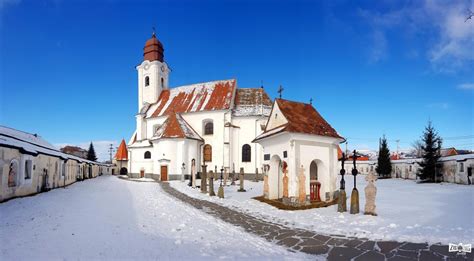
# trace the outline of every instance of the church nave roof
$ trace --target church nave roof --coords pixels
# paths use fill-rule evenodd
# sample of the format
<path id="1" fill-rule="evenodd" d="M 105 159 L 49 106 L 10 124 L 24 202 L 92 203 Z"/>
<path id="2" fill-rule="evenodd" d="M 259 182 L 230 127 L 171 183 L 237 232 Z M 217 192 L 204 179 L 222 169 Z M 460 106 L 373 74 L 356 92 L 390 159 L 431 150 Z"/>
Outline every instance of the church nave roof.
<path id="1" fill-rule="evenodd" d="M 185 121 L 180 114 L 174 113 L 170 113 L 165 121 L 156 132 L 151 139 L 172 138 L 186 138 L 198 140 L 203 141 L 202 137 Z"/>
<path id="2" fill-rule="evenodd" d="M 201 83 L 178 87 L 162 91 L 157 102 L 151 105 L 146 112 L 146 117 L 149 118 L 162 116 L 171 113 L 183 113 L 203 111 L 221 110 L 230 109 L 236 86 L 236 82 L 235 78 L 230 80 L 226 80 Z"/>

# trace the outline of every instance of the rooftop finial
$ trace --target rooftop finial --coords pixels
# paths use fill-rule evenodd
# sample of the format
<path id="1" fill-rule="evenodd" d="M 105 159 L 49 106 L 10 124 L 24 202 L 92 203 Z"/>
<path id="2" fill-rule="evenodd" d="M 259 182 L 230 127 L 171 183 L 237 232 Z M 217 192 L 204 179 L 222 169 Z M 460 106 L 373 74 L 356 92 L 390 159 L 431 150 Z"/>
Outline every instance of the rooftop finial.
<path id="1" fill-rule="evenodd" d="M 152 28 L 152 37 L 155 37 L 156 35 L 156 31 L 154 25 Z"/>
<path id="2" fill-rule="evenodd" d="M 282 93 L 284 89 L 281 84 L 278 90 L 280 100 L 281 98 L 282 100 Z"/>

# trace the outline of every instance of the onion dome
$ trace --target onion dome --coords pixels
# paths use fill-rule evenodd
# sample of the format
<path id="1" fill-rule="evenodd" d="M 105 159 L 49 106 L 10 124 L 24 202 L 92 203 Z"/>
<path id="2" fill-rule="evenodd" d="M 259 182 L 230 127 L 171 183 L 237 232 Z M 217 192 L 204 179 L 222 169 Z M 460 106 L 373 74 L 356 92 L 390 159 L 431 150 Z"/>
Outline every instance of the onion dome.
<path id="1" fill-rule="evenodd" d="M 153 61 L 158 61 L 163 62 L 164 54 L 164 49 L 162 44 L 156 37 L 154 32 L 152 36 L 152 37 L 146 41 L 144 48 L 144 52 L 143 57 L 144 55 L 144 60 Z"/>

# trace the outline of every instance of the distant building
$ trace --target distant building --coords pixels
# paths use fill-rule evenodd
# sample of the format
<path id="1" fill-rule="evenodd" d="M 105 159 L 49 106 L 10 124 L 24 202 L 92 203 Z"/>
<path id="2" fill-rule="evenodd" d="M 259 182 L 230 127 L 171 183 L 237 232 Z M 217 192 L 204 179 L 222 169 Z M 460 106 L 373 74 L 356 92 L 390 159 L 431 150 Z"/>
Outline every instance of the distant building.
<path id="1" fill-rule="evenodd" d="M 76 146 L 69 146 L 69 145 L 60 149 L 61 152 L 76 156 L 82 158 L 87 158 L 87 150 L 84 149 Z"/>

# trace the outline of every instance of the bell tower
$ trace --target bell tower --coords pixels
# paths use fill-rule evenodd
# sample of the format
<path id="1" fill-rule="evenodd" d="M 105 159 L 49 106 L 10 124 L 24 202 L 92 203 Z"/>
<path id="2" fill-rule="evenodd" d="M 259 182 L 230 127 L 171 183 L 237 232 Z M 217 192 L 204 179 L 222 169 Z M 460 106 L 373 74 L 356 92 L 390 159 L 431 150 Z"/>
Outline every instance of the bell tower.
<path id="1" fill-rule="evenodd" d="M 139 112 L 146 103 L 151 104 L 157 102 L 162 90 L 168 89 L 168 82 L 170 69 L 164 60 L 164 49 L 162 43 L 157 38 L 154 31 L 151 38 L 147 40 L 143 49 L 143 60 L 141 64 L 136 67 L 138 74 L 138 110 Z"/>

